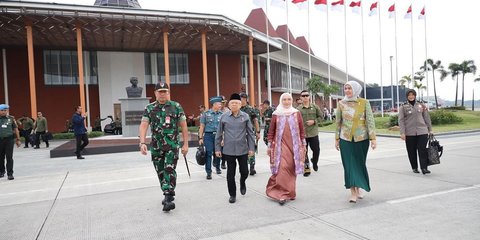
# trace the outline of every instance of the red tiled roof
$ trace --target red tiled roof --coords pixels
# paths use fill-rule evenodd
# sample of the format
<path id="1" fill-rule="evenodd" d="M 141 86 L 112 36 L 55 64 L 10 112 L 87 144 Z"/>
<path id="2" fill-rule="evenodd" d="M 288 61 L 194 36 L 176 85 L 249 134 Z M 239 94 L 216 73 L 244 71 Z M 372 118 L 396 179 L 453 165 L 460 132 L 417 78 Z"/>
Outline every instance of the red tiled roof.
<path id="1" fill-rule="evenodd" d="M 280 37 L 286 41 L 288 41 L 287 36 L 287 31 L 289 35 L 289 39 L 290 43 L 296 46 L 300 47 L 296 40 L 295 39 L 293 35 L 287 26 L 288 25 L 279 25 L 276 30 L 279 37 Z"/>
<path id="2" fill-rule="evenodd" d="M 297 46 L 299 47 L 307 52 L 309 51 L 309 46 L 308 42 L 304 36 L 299 36 L 301 37 L 297 37 L 296 40 L 299 45 Z M 312 55 L 316 55 L 313 52 L 313 51 L 310 47 L 310 52 Z"/>
<path id="3" fill-rule="evenodd" d="M 266 34 L 266 26 L 265 21 L 266 15 L 262 8 L 256 8 L 258 9 L 253 9 L 247 18 L 244 24 L 253 28 L 261 32 Z M 268 24 L 269 36 L 274 37 L 278 37 L 278 36 L 275 30 L 269 20 L 268 19 Z"/>

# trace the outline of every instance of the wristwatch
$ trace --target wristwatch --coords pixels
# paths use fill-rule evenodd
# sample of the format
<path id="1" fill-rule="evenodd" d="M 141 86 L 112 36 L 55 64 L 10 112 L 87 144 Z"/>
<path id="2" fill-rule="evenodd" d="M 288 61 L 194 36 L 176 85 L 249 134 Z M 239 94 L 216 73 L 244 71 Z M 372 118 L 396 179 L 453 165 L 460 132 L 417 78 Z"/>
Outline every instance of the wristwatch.
<path id="1" fill-rule="evenodd" d="M 139 143 L 139 147 L 141 147 L 143 145 L 148 145 L 145 143 Z"/>

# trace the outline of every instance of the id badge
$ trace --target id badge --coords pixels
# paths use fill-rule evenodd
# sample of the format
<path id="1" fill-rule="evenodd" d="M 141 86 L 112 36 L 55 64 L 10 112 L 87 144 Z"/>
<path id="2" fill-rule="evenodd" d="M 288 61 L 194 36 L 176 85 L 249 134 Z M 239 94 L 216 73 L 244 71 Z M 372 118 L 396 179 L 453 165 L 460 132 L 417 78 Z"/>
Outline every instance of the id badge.
<path id="1" fill-rule="evenodd" d="M 2 124 L 2 128 L 7 128 L 7 125 L 5 123 L 3 126 Z"/>
<path id="2" fill-rule="evenodd" d="M 165 120 L 166 123 L 169 124 L 170 124 L 171 121 L 170 116 L 167 116 Z"/>

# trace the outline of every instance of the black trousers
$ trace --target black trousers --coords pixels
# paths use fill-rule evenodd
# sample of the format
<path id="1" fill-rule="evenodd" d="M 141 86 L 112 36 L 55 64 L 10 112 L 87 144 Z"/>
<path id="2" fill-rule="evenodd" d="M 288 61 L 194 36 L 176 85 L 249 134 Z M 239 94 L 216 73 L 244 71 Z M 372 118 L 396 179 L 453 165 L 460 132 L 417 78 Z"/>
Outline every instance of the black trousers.
<path id="1" fill-rule="evenodd" d="M 23 136 L 25 140 L 25 147 L 28 147 L 29 143 L 32 146 L 34 146 L 34 143 L 30 142 L 30 137 L 29 137 L 32 130 L 33 129 L 25 129 L 21 130 L 21 136 Z"/>
<path id="2" fill-rule="evenodd" d="M 42 139 L 46 144 L 48 148 L 49 143 L 48 140 L 48 139 L 42 137 L 46 132 L 45 131 L 41 132 L 38 132 L 37 130 L 36 135 L 36 144 L 35 142 L 36 147 L 39 147 L 40 143 L 41 136 L 42 138 Z"/>
<path id="3" fill-rule="evenodd" d="M 14 138 L 12 137 L 9 137 L 5 138 L 0 138 L 0 173 L 5 173 L 5 156 L 6 158 L 6 165 L 7 175 L 13 175 L 13 158 Z"/>
<path id="4" fill-rule="evenodd" d="M 428 167 L 428 157 L 426 147 L 428 140 L 428 134 L 423 135 L 411 136 L 406 136 L 406 140 L 405 140 L 408 156 L 412 169 L 418 169 L 417 156 L 417 151 L 419 157 L 421 170 L 422 169 L 427 169 Z"/>
<path id="5" fill-rule="evenodd" d="M 237 159 L 239 164 L 240 178 L 240 186 L 244 186 L 249 173 L 248 168 L 248 156 L 247 154 L 238 156 L 234 156 L 226 155 L 223 154 L 223 159 L 226 160 L 227 164 L 227 181 L 228 191 L 230 196 L 236 196 L 236 185 L 235 181 L 236 167 L 236 161 Z"/>
<path id="6" fill-rule="evenodd" d="M 312 156 L 312 162 L 315 167 L 318 163 L 320 151 L 320 147 L 319 140 L 318 136 L 316 136 L 312 137 L 306 138 L 307 148 L 309 146 L 313 153 Z M 305 164 L 309 164 L 309 160 L 307 156 L 305 159 Z"/>
<path id="7" fill-rule="evenodd" d="M 81 151 L 89 144 L 88 136 L 86 133 L 84 134 L 74 136 L 76 137 L 76 152 L 74 152 L 78 155 L 76 156 L 81 155 Z"/>

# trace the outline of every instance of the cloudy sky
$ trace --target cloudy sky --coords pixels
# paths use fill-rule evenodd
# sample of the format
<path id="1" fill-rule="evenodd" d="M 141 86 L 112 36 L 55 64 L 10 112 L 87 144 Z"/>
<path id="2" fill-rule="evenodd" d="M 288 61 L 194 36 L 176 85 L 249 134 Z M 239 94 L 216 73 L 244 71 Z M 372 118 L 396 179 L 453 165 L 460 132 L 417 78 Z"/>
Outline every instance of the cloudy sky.
<path id="1" fill-rule="evenodd" d="M 413 17 L 413 70 L 417 72 L 424 60 L 427 52 L 429 58 L 442 61 L 443 66 L 447 68 L 450 63 L 459 63 L 465 60 L 474 60 L 479 69 L 475 77 L 480 77 L 480 36 L 475 26 L 480 20 L 478 12 L 480 8 L 480 1 L 466 0 L 458 0 L 454 1 L 446 0 L 380 0 L 380 21 L 378 15 L 369 18 L 368 14 L 370 5 L 377 0 L 362 1 L 364 14 L 363 28 L 365 57 L 365 64 L 363 64 L 361 15 L 352 13 L 351 9 L 347 5 L 347 51 L 345 51 L 345 28 L 343 12 L 333 12 L 329 10 L 330 48 L 330 63 L 344 70 L 348 65 L 348 71 L 359 79 L 363 79 L 365 68 L 365 78 L 368 83 L 380 83 L 382 79 L 384 85 L 390 85 L 391 80 L 390 63 L 390 56 L 394 56 L 393 61 L 393 81 L 396 81 L 396 67 L 398 63 L 398 78 L 412 73 L 412 21 L 404 18 L 409 5 L 413 3 L 412 7 Z M 241 23 L 245 21 L 251 10 L 258 7 L 250 0 L 138 0 L 143 9 L 152 9 L 220 14 Z M 310 38 L 311 46 L 316 55 L 323 59 L 327 59 L 327 34 L 326 13 L 318 10 L 313 6 L 313 0 L 309 0 L 311 5 L 310 10 L 310 31 L 308 31 L 308 11 L 300 9 L 290 3 L 288 9 L 288 19 L 291 30 L 295 37 L 303 35 Z M 437 95 L 443 99 L 450 100 L 455 100 L 455 82 L 449 76 L 441 83 L 437 76 Z M 286 24 L 287 18 L 286 9 L 275 7 L 270 5 L 271 0 L 266 0 L 268 4 L 268 17 L 275 28 L 279 25 Z M 474 76 L 470 74 L 465 77 L 465 100 L 472 99 L 472 88 L 477 90 L 476 99 L 480 98 L 480 82 L 473 83 Z M 30 1 L 91 5 L 96 1 L 93 0 L 32 0 Z M 393 18 L 389 18 L 387 10 L 394 2 L 396 6 L 397 32 L 397 56 L 395 49 L 395 26 Z M 425 51 L 425 21 L 416 19 L 424 5 L 426 8 L 426 23 L 427 51 Z M 430 96 L 434 94 L 431 73 L 429 79 Z M 382 45 L 380 57 L 380 31 Z M 351 0 L 346 0 L 346 5 L 350 4 Z M 381 31 L 378 30 L 381 22 Z"/>

